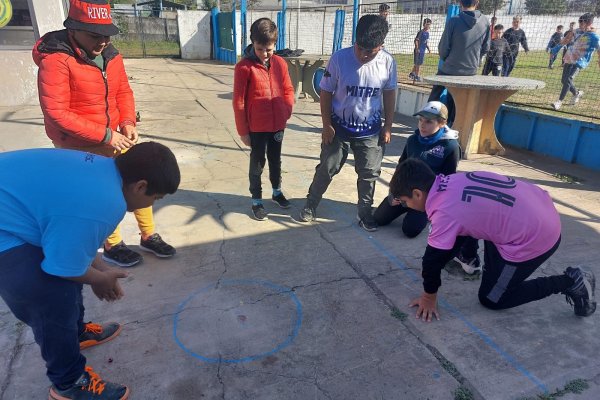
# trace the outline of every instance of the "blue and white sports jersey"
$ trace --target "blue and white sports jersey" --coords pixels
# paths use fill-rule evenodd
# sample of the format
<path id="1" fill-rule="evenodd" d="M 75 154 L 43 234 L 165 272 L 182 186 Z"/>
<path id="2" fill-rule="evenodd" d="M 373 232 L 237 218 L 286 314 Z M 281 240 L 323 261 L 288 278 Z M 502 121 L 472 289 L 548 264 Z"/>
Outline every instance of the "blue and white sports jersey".
<path id="1" fill-rule="evenodd" d="M 369 62 L 361 65 L 354 52 L 354 47 L 348 47 L 333 54 L 328 64 L 324 75 L 320 82 L 320 88 L 325 91 L 333 93 L 332 110 L 332 122 L 337 136 L 341 139 L 351 139 L 371 137 L 380 133 L 382 123 L 383 101 L 383 91 L 397 89 L 397 76 L 396 63 L 393 57 L 384 50 L 380 50 L 376 57 Z"/>
<path id="2" fill-rule="evenodd" d="M 31 149 L 0 154 L 0 248 L 1 252 L 26 243 L 43 248 L 44 256 L 41 267 L 48 274 L 64 277 L 76 277 L 84 274 L 104 241 L 114 230 L 126 212 L 126 203 L 123 195 L 121 177 L 113 159 L 79 151 L 52 149 Z"/>

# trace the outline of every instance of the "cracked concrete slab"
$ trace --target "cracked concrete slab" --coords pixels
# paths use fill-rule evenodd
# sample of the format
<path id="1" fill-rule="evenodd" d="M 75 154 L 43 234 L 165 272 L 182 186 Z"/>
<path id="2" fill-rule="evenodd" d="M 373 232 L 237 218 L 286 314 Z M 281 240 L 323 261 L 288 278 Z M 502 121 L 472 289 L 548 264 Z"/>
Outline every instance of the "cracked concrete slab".
<path id="1" fill-rule="evenodd" d="M 577 319 L 560 295 L 510 310 L 493 313 L 477 303 L 478 279 L 468 278 L 452 265 L 443 273 L 441 320 L 428 324 L 417 321 L 407 303 L 421 291 L 420 260 L 427 241 L 425 233 L 412 240 L 402 237 L 400 220 L 369 234 L 356 226 L 356 180 L 352 157 L 331 184 L 319 208 L 317 223 L 306 224 L 296 221 L 319 157 L 321 123 L 318 104 L 300 98 L 286 130 L 282 156 L 283 188 L 293 207 L 283 211 L 267 200 L 268 221 L 260 222 L 251 219 L 247 177 L 249 149 L 240 142 L 235 129 L 231 107 L 233 67 L 210 62 L 151 59 L 125 61 L 142 119 L 139 128 L 143 138 L 162 142 L 172 148 L 182 166 L 181 190 L 156 204 L 155 215 L 160 234 L 179 249 L 176 258 L 161 261 L 149 255 L 122 283 L 127 297 L 117 303 L 102 303 L 85 289 L 86 318 L 96 321 L 116 320 L 125 325 L 119 338 L 84 352 L 89 362 L 104 378 L 129 384 L 134 399 L 453 399 L 456 388 L 470 388 L 474 399 L 522 399 L 553 391 L 576 379 L 584 379 L 588 386 L 581 394 L 566 394 L 563 399 L 596 399 L 600 397 L 598 314 L 586 319 Z M 478 156 L 460 163 L 461 171 L 488 170 L 527 179 L 544 187 L 554 198 L 563 223 L 563 241 L 557 253 L 533 276 L 555 274 L 574 263 L 587 263 L 599 274 L 596 250 L 600 244 L 599 173 L 533 154 L 509 149 L 506 157 Z M 30 329 L 19 324 L 0 301 L 0 400 L 46 398 L 48 386 L 44 366 Z M 51 146 L 43 131 L 41 110 L 34 104 L 17 108 L 0 108 L 0 125 L 6 134 L 0 150 Z M 412 125 L 412 119 L 399 119 L 386 154 L 375 194 L 376 205 L 387 195 L 387 186 Z M 121 228 L 126 241 L 135 249 L 139 239 L 134 218 L 128 214 Z M 566 172 L 581 181 L 573 185 L 556 178 Z M 265 198 L 270 194 L 266 170 L 263 179 Z"/>

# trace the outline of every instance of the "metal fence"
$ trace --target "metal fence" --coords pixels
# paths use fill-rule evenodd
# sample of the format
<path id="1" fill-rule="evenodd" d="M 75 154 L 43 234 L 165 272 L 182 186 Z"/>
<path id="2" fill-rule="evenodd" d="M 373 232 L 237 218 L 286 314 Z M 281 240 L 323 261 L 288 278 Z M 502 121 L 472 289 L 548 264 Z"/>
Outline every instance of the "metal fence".
<path id="1" fill-rule="evenodd" d="M 581 70 L 575 79 L 575 86 L 584 93 L 579 104 L 571 105 L 572 98 L 569 94 L 558 112 L 553 109 L 552 104 L 558 99 L 562 86 L 562 57 L 567 47 L 550 49 L 549 45 L 552 36 L 557 30 L 557 25 L 563 25 L 563 36 L 569 29 L 569 25 L 574 22 L 574 29 L 578 29 L 578 17 L 587 12 L 595 13 L 600 11 L 600 2 L 589 0 L 528 0 L 503 1 L 499 0 L 481 1 L 482 11 L 490 21 L 495 17 L 495 24 L 503 25 L 505 34 L 513 25 L 513 18 L 520 17 L 519 29 L 525 33 L 526 41 L 519 45 L 519 52 L 510 76 L 545 81 L 546 89 L 533 91 L 521 91 L 510 97 L 507 102 L 516 105 L 543 110 L 547 112 L 566 114 L 583 117 L 597 122 L 600 117 L 600 72 L 598 66 L 597 52 L 593 57 L 588 67 Z M 367 4 L 361 5 L 361 15 L 368 13 L 379 13 L 380 7 L 387 10 L 387 18 L 390 29 L 384 48 L 394 55 L 398 63 L 398 77 L 400 84 L 429 87 L 408 75 L 413 71 L 414 59 L 414 39 L 422 27 L 424 18 L 431 19 L 428 43 L 431 53 L 425 52 L 424 62 L 420 69 L 420 76 L 432 75 L 437 72 L 439 58 L 437 54 L 439 41 L 444 30 L 445 25 L 448 2 L 431 0 L 417 0 Z M 551 53 L 557 53 L 556 59 L 551 63 Z M 484 58 L 478 73 L 482 73 Z"/>
<path id="2" fill-rule="evenodd" d="M 589 66 L 579 72 L 575 79 L 575 86 L 584 93 L 579 104 L 570 105 L 572 98 L 569 94 L 559 111 L 554 111 L 551 104 L 557 100 L 562 87 L 562 61 L 563 49 L 559 50 L 556 60 L 550 65 L 549 41 L 559 25 L 563 25 L 563 34 L 569 30 L 569 24 L 573 22 L 578 29 L 578 17 L 587 12 L 600 14 L 600 0 L 480 0 L 480 10 L 490 22 L 495 16 L 495 24 L 503 24 L 505 32 L 512 27 L 514 17 L 521 17 L 520 28 L 525 34 L 527 41 L 527 49 L 522 44 L 510 76 L 545 81 L 546 89 L 519 92 L 508 99 L 508 103 L 540 110 L 545 112 L 572 115 L 597 122 L 600 118 L 600 72 L 598 68 L 598 55 L 594 54 Z M 362 2 L 359 8 L 359 17 L 365 14 L 385 14 L 389 25 L 389 32 L 385 42 L 385 50 L 394 55 L 398 64 L 398 79 L 400 84 L 416 86 L 428 90 L 429 86 L 409 76 L 414 66 L 415 37 L 422 28 L 424 19 L 430 19 L 428 46 L 431 52 L 426 52 L 419 72 L 420 76 L 435 75 L 439 64 L 438 45 L 445 27 L 448 9 L 457 0 L 397 0 L 392 2 Z M 332 54 L 336 11 L 341 10 L 345 12 L 342 48 L 352 45 L 353 5 L 326 5 L 319 7 L 305 7 L 300 2 L 300 6 L 292 6 L 286 9 L 286 47 L 293 49 L 303 49 L 306 54 Z M 281 9 L 259 10 L 249 8 L 247 17 L 247 30 L 253 21 L 261 17 L 268 17 L 277 22 L 277 14 Z M 481 75 L 486 56 L 482 54 L 482 64 L 478 71 Z"/>
<path id="3" fill-rule="evenodd" d="M 179 33 L 176 15 L 174 13 L 161 17 L 157 17 L 137 15 L 130 13 L 115 13 L 114 10 L 112 14 L 115 24 L 120 28 L 120 34 L 111 39 L 116 48 L 126 57 L 134 58 L 159 57 L 180 57 Z"/>

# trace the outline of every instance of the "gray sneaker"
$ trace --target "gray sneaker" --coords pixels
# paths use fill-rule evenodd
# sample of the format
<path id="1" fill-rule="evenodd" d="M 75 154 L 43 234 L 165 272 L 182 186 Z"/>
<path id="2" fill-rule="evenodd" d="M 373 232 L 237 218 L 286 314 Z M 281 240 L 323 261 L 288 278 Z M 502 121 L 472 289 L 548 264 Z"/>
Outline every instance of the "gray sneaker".
<path id="1" fill-rule="evenodd" d="M 368 232 L 373 232 L 377 230 L 377 223 L 374 218 L 372 214 L 368 214 L 364 216 L 357 215 L 357 218 L 359 226 Z"/>
<path id="2" fill-rule="evenodd" d="M 579 102 L 582 97 L 584 93 L 583 91 L 579 90 L 575 96 L 573 96 L 571 103 L 571 105 L 575 105 Z"/>
<path id="3" fill-rule="evenodd" d="M 565 294 L 567 302 L 573 306 L 575 315 L 580 316 L 590 316 L 596 311 L 595 290 L 595 274 L 591 271 L 582 269 L 581 267 L 568 267 L 563 273 L 573 279 L 575 283 L 569 288 L 563 292 Z"/>
<path id="4" fill-rule="evenodd" d="M 257 204 L 259 205 L 252 205 L 252 214 L 254 218 L 255 219 L 259 221 L 263 221 L 268 219 L 268 215 L 264 208 L 265 207 L 261 204 Z"/>
<path id="5" fill-rule="evenodd" d="M 316 218 L 316 209 L 307 205 L 301 210 L 300 215 L 300 220 L 304 222 L 313 222 Z"/>

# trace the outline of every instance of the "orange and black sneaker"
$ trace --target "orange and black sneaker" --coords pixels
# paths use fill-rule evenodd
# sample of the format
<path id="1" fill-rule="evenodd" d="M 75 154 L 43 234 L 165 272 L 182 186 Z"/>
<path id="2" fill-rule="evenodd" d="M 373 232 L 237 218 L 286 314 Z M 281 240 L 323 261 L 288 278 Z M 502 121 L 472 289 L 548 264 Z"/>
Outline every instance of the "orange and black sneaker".
<path id="1" fill-rule="evenodd" d="M 49 393 L 49 400 L 126 400 L 129 396 L 129 388 L 123 385 L 107 382 L 101 379 L 97 373 L 95 373 L 91 367 L 86 366 L 83 374 L 74 384 L 64 389 L 60 389 L 55 385 L 51 385 Z"/>
<path id="2" fill-rule="evenodd" d="M 84 325 L 84 332 L 79 337 L 80 348 L 81 350 L 104 343 L 111 340 L 120 334 L 122 329 L 121 325 L 115 322 L 106 323 L 102 325 L 89 322 Z"/>

